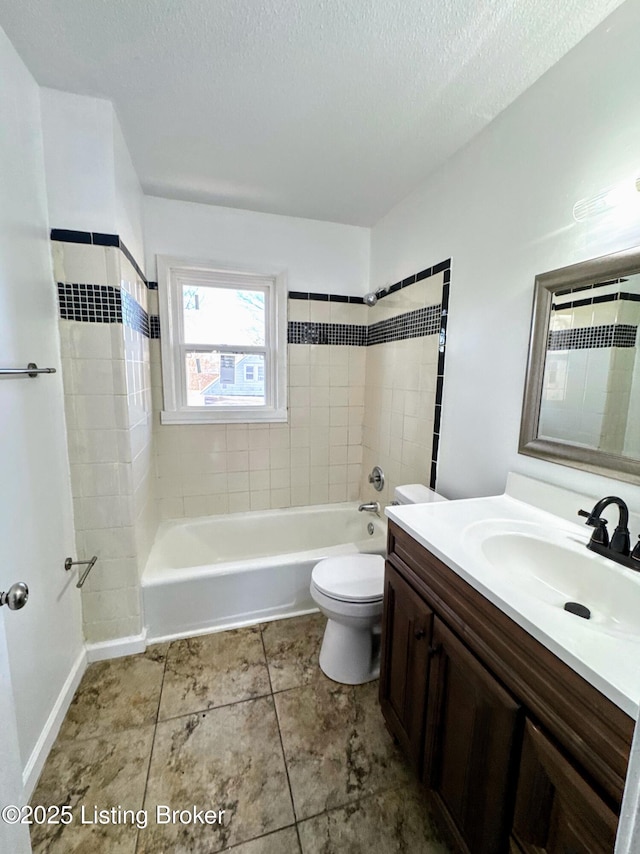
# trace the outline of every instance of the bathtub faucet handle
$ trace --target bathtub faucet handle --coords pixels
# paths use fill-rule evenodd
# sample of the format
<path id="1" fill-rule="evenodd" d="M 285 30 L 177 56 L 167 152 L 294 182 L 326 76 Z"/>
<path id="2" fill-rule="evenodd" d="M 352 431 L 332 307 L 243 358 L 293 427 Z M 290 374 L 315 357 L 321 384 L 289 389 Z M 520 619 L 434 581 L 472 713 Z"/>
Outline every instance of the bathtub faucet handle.
<path id="1" fill-rule="evenodd" d="M 380 466 L 374 466 L 368 478 L 368 482 L 373 485 L 375 490 L 379 492 L 383 490 L 385 481 L 385 477 L 383 472 Z"/>

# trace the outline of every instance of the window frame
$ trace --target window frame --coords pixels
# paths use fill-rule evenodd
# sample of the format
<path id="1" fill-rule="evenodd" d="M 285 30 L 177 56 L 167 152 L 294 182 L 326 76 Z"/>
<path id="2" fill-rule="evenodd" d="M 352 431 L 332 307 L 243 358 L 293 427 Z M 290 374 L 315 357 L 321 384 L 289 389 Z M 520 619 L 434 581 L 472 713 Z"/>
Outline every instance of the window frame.
<path id="1" fill-rule="evenodd" d="M 285 271 L 158 255 L 158 295 L 161 330 L 161 347 L 163 402 L 160 418 L 162 424 L 201 424 L 287 422 L 287 277 Z M 265 347 L 212 345 L 184 341 L 183 301 L 182 288 L 185 278 L 194 283 L 201 282 L 203 286 L 236 288 L 244 286 L 265 292 Z M 201 407 L 188 406 L 186 396 L 186 381 L 184 354 L 188 352 L 248 353 L 259 352 L 265 354 L 265 405 L 253 406 L 245 404 Z"/>

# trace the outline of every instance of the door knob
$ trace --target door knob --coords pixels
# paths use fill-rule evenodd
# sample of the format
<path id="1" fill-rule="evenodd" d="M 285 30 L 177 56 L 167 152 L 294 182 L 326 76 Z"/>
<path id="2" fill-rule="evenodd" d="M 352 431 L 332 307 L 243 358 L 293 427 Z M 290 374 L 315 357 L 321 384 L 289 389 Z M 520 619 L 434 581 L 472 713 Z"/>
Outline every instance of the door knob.
<path id="1" fill-rule="evenodd" d="M 23 582 L 17 582 L 11 586 L 7 592 L 0 592 L 0 606 L 7 604 L 10 610 L 19 610 L 25 606 L 29 597 L 29 590 L 27 584 Z"/>

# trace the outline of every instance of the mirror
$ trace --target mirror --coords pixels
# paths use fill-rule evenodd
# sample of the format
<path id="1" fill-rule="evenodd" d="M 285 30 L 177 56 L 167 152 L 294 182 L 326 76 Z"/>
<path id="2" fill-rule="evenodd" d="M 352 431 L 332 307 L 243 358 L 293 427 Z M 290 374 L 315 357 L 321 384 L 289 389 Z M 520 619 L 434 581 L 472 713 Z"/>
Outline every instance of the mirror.
<path id="1" fill-rule="evenodd" d="M 640 247 L 538 275 L 535 281 L 534 303 L 519 449 L 521 453 L 640 484 L 640 340 L 637 332 L 640 321 Z"/>

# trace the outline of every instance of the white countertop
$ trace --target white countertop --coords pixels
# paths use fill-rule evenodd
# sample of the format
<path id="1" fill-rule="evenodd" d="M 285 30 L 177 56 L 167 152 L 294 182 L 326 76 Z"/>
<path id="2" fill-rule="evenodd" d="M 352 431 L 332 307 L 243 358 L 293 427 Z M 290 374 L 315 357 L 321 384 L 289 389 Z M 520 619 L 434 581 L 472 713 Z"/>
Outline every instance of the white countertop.
<path id="1" fill-rule="evenodd" d="M 514 576 L 496 568 L 478 547 L 479 540 L 491 529 L 544 533 L 552 540 L 562 541 L 564 546 L 577 551 L 591 561 L 601 562 L 602 573 L 609 573 L 612 585 L 622 572 L 640 586 L 640 573 L 620 566 L 587 550 L 586 546 L 592 530 L 579 523 L 570 522 L 506 494 L 494 497 L 467 499 L 438 503 L 392 506 L 385 508 L 387 516 L 598 690 L 634 719 L 638 717 L 640 694 L 640 613 L 638 613 L 638 635 L 608 634 L 556 606 L 552 606 L 527 592 Z M 585 499 L 584 505 L 588 510 L 592 505 Z"/>

